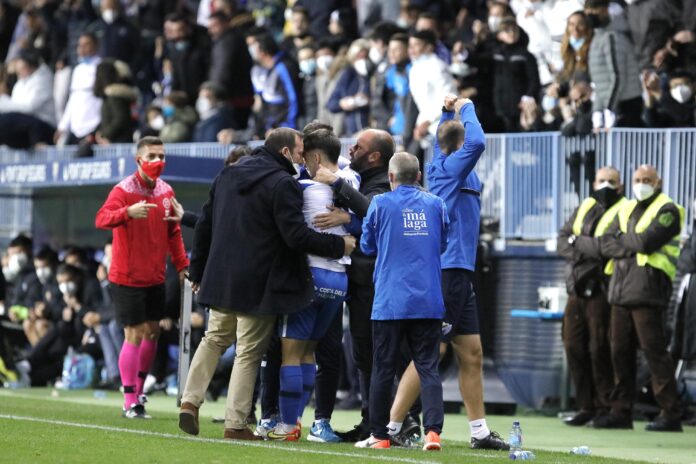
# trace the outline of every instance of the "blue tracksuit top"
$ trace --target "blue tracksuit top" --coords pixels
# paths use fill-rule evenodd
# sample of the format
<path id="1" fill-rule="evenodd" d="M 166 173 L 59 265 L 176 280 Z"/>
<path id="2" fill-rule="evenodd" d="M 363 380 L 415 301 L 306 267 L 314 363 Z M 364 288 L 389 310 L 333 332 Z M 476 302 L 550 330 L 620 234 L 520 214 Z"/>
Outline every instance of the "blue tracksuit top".
<path id="1" fill-rule="evenodd" d="M 482 187 L 480 180 L 473 170 L 485 148 L 485 136 L 472 104 L 467 104 L 460 110 L 461 120 L 465 127 L 465 138 L 463 146 L 459 150 L 447 155 L 442 153 L 438 144 L 435 143 L 433 161 L 426 166 L 430 192 L 443 199 L 446 203 L 450 222 L 447 248 L 442 257 L 442 269 L 465 269 L 473 271 L 475 267 L 477 246 L 479 237 L 481 203 L 480 198 Z M 440 123 L 454 119 L 454 112 L 442 112 Z"/>
<path id="2" fill-rule="evenodd" d="M 414 186 L 401 185 L 395 191 L 374 196 L 362 225 L 361 249 L 365 255 L 377 255 L 374 275 L 375 293 L 371 320 L 434 319 L 443 319 L 445 310 L 441 288 L 441 253 L 446 249 L 448 220 L 445 201 Z"/>

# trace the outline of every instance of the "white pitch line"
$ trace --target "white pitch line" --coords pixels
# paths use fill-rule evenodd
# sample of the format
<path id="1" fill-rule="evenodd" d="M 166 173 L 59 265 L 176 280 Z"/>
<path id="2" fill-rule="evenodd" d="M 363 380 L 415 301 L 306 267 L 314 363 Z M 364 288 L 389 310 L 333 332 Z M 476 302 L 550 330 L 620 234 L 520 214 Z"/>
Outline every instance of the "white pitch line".
<path id="1" fill-rule="evenodd" d="M 23 421 L 90 429 L 113 432 L 128 433 L 139 435 L 182 440 L 197 442 L 230 445 L 245 446 L 249 447 L 271 449 L 279 451 L 345 457 L 382 461 L 409 463 L 410 464 L 440 464 L 434 461 L 426 461 L 419 459 L 413 459 L 356 453 L 346 453 L 313 449 L 280 446 L 263 443 L 258 443 L 247 441 L 215 439 L 172 434 L 99 425 L 79 423 L 5 414 L 0 414 L 0 419 Z"/>

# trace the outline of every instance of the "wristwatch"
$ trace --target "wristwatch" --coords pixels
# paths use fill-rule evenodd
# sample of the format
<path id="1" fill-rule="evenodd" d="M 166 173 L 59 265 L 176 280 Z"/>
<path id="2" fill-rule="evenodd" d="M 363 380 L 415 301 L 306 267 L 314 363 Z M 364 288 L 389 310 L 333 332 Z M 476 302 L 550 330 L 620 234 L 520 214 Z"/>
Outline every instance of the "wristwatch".
<path id="1" fill-rule="evenodd" d="M 567 242 L 568 240 L 568 244 L 573 245 L 577 238 L 577 236 L 573 234 L 572 234 L 568 237 Z"/>

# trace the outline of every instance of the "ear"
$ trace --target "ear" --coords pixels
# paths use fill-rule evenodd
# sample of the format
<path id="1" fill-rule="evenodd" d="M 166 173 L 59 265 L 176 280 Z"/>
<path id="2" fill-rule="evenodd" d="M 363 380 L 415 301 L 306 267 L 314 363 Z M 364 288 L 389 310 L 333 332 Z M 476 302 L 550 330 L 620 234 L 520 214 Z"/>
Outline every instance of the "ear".
<path id="1" fill-rule="evenodd" d="M 417 175 L 417 177 L 416 181 L 419 183 L 421 182 L 422 174 L 422 173 L 420 170 Z"/>
<path id="2" fill-rule="evenodd" d="M 388 177 L 390 184 L 393 184 L 395 181 L 395 176 L 393 172 L 388 172 Z"/>
<path id="3" fill-rule="evenodd" d="M 371 163 L 375 163 L 379 161 L 381 157 L 381 154 L 378 152 L 373 152 L 368 155 L 368 161 Z"/>

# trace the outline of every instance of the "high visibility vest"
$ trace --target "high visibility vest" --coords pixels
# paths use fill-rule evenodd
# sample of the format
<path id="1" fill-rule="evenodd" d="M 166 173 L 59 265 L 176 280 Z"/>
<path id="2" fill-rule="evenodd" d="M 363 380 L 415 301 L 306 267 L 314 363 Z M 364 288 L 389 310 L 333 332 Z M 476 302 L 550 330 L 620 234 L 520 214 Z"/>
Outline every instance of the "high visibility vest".
<path id="1" fill-rule="evenodd" d="M 679 255 L 679 233 L 673 237 L 671 241 L 658 250 L 650 254 L 638 253 L 636 256 L 637 264 L 643 267 L 647 265 L 660 270 L 669 276 L 670 279 L 674 279 L 676 275 L 676 265 Z M 674 203 L 672 199 L 662 192 L 648 207 L 642 215 L 636 224 L 634 232 L 639 234 L 644 232 L 653 221 L 657 219 L 658 213 L 662 207 L 670 203 Z M 630 200 L 625 205 L 618 213 L 620 229 L 622 233 L 628 233 L 628 224 L 631 214 L 637 205 L 637 200 Z M 680 229 L 684 226 L 685 211 L 682 206 L 675 204 L 679 212 Z M 609 275 L 613 274 L 614 264 L 613 258 L 607 264 L 605 268 L 605 273 Z"/>
<path id="2" fill-rule="evenodd" d="M 594 232 L 594 237 L 598 237 L 604 234 L 613 221 L 621 208 L 628 200 L 624 197 L 623 197 L 610 208 L 604 212 L 597 225 Z M 578 236 L 582 234 L 582 228 L 586 216 L 598 203 L 594 198 L 589 197 L 583 201 L 578 209 L 572 229 L 574 235 Z"/>

